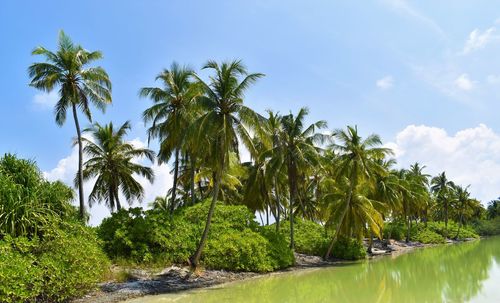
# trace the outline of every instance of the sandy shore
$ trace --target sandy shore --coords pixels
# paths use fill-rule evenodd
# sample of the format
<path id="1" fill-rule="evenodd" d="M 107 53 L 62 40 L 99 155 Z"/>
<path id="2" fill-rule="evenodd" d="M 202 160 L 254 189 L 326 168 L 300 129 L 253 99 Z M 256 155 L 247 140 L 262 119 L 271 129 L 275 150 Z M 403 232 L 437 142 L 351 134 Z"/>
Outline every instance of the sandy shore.
<path id="1" fill-rule="evenodd" d="M 299 270 L 307 268 L 318 267 L 333 266 L 347 263 L 348 261 L 339 260 L 335 261 L 324 261 L 321 257 L 296 254 L 296 265 L 287 269 L 265 274 L 249 272 L 233 272 L 221 270 L 205 270 L 199 273 L 194 273 L 190 271 L 188 267 L 183 267 L 173 266 L 166 268 L 160 272 L 152 272 L 145 270 L 130 270 L 131 279 L 126 282 L 108 282 L 100 284 L 98 290 L 78 299 L 73 301 L 73 303 L 110 303 L 121 302 L 133 298 L 150 295 L 170 293 L 199 288 L 203 288 L 225 283 L 247 279 L 252 277 L 276 274 Z M 368 258 L 374 258 L 386 255 L 391 255 L 395 256 L 421 248 L 429 247 L 434 245 L 415 242 L 406 243 L 402 241 L 397 241 L 391 240 L 389 244 L 385 245 L 379 241 L 374 241 L 372 253 Z M 453 244 L 459 242 L 449 240 L 447 244 Z"/>

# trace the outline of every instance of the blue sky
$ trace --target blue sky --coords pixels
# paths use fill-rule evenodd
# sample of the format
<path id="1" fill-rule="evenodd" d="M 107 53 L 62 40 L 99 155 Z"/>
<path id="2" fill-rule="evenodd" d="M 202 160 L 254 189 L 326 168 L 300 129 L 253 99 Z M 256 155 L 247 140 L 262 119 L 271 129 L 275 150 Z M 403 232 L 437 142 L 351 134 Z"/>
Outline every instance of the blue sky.
<path id="1" fill-rule="evenodd" d="M 452 177 L 465 185 L 470 184 L 473 194 L 486 201 L 500 195 L 500 122 L 498 118 L 500 89 L 500 7 L 493 1 L 421 1 L 397 0 L 351 1 L 21 1 L 7 0 L 0 3 L 0 61 L 2 68 L 0 75 L 0 153 L 12 152 L 24 157 L 35 159 L 49 178 L 69 181 L 74 169 L 71 142 L 75 133 L 72 119 L 61 128 L 56 126 L 52 112 L 54 96 L 41 93 L 28 86 L 27 66 L 40 59 L 29 54 L 38 44 L 54 50 L 60 28 L 88 50 L 102 50 L 105 58 L 98 63 L 107 70 L 113 83 L 113 104 L 104 115 L 95 113 L 95 121 L 120 123 L 130 119 L 134 127 L 129 140 L 146 141 L 139 114 L 149 105 L 149 101 L 139 99 L 137 93 L 140 87 L 153 85 L 155 75 L 174 60 L 198 69 L 207 60 L 242 59 L 251 71 L 267 74 L 248 93 L 246 102 L 260 113 L 270 108 L 286 113 L 307 105 L 311 110 L 310 121 L 324 119 L 332 129 L 355 123 L 364 134 L 376 132 L 394 149 L 401 166 L 420 160 L 432 174 L 446 169 Z M 167 189 L 157 182 L 152 190 L 155 194 Z M 164 181 L 168 179 L 168 168 L 163 168 Z"/>

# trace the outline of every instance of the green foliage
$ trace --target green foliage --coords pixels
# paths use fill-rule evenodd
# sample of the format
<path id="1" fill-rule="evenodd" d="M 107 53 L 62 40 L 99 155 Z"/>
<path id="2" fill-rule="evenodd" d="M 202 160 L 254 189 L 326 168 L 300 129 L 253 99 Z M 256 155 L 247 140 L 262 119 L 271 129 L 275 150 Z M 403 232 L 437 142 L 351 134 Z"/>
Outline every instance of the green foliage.
<path id="1" fill-rule="evenodd" d="M 474 224 L 474 228 L 477 233 L 482 236 L 489 236 L 500 235 L 500 217 L 496 217 L 496 218 L 489 220 L 481 220 L 477 222 Z"/>
<path id="2" fill-rule="evenodd" d="M 357 260 L 362 259 L 366 257 L 366 250 L 361 242 L 355 239 L 343 237 L 339 237 L 334 244 L 332 251 L 332 257 L 337 259 L 348 260 Z"/>
<path id="3" fill-rule="evenodd" d="M 98 230 L 99 235 L 104 243 L 104 249 L 110 257 L 117 259 L 124 259 L 139 263 L 187 263 L 189 257 L 196 248 L 205 223 L 210 201 L 187 208 L 178 209 L 172 219 L 167 212 L 156 210 L 143 211 L 139 208 L 119 211 L 103 221 Z M 208 241 L 202 257 L 203 264 L 208 268 L 244 271 L 254 271 L 263 272 L 290 266 L 294 263 L 293 255 L 286 240 L 280 235 L 276 235 L 259 227 L 253 219 L 254 215 L 244 206 L 225 205 L 218 202 L 213 218 Z"/>
<path id="4" fill-rule="evenodd" d="M 92 288 L 97 282 L 101 281 L 109 265 L 109 261 L 101 250 L 96 236 L 93 230 L 83 226 L 79 223 L 65 223 L 61 229 L 53 229 L 47 232 L 42 240 L 36 237 L 30 239 L 23 237 L 13 238 L 9 235 L 0 241 L 0 302 L 58 302 L 65 301 L 71 298 L 82 295 Z"/>
<path id="5" fill-rule="evenodd" d="M 73 190 L 60 182 L 49 182 L 45 180 L 34 162 L 29 160 L 19 159 L 15 156 L 10 154 L 5 154 L 0 160 L 0 235 L 25 236 L 42 235 L 45 228 L 50 228 L 55 221 L 73 219 L 76 215 L 76 210 L 70 203 L 73 197 Z"/>
<path id="6" fill-rule="evenodd" d="M 308 220 L 304 220 L 299 218 L 294 218 L 294 227 L 295 249 L 296 252 L 310 255 L 324 256 L 328 247 L 331 237 L 327 235 L 324 227 L 317 223 Z M 285 236 L 287 241 L 290 242 L 290 226 L 289 221 L 283 221 L 280 226 L 281 232 Z M 269 227 L 275 230 L 275 226 L 274 224 Z"/>
<path id="7" fill-rule="evenodd" d="M 384 239 L 393 239 L 399 241 L 404 240 L 406 235 L 406 228 L 403 222 L 398 221 L 396 222 L 392 222 L 385 224 L 383 232 L 383 235 Z"/>
<path id="8" fill-rule="evenodd" d="M 267 250 L 268 242 L 263 236 L 249 229 L 246 229 L 240 232 L 222 233 L 216 238 L 209 238 L 206 249 L 203 256 L 203 262 L 207 268 L 221 269 L 241 271 L 246 271 L 267 272 L 275 269 L 271 257 Z"/>
<path id="9" fill-rule="evenodd" d="M 412 237 L 412 240 L 417 241 L 421 243 L 428 244 L 438 244 L 445 243 L 445 238 L 431 229 L 427 228 L 422 228 L 424 229 L 418 229 L 415 236 Z"/>

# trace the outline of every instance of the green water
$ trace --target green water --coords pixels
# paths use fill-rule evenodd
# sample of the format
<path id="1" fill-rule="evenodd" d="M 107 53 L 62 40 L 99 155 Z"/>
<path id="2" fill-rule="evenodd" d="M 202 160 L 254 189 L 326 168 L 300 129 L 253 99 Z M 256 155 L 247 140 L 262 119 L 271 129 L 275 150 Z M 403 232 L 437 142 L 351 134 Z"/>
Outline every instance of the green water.
<path id="1" fill-rule="evenodd" d="M 500 302 L 500 237 L 469 243 L 425 249 L 395 257 L 386 257 L 375 260 L 328 268 L 306 270 L 265 276 L 249 280 L 232 283 L 213 288 L 142 298 L 129 302 L 158 303 L 174 302 L 179 303 L 244 302 L 248 303 L 277 302 L 416 302 Z"/>

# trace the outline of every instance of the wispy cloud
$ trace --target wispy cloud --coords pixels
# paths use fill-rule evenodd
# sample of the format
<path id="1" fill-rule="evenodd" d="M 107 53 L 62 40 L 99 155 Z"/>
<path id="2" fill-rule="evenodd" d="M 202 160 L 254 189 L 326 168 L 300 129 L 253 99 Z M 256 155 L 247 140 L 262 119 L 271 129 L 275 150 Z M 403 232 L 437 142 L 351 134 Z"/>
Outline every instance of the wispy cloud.
<path id="1" fill-rule="evenodd" d="M 464 73 L 460 75 L 454 82 L 457 88 L 464 91 L 468 91 L 472 90 L 475 86 L 475 81 L 473 81 L 469 78 L 468 74 Z"/>
<path id="2" fill-rule="evenodd" d="M 437 34 L 443 38 L 446 38 L 447 36 L 445 32 L 434 20 L 423 13 L 411 5 L 408 1 L 404 0 L 381 0 L 382 3 L 401 15 L 409 17 L 423 24 L 432 30 Z"/>
<path id="3" fill-rule="evenodd" d="M 52 108 L 57 102 L 58 98 L 58 94 L 55 90 L 49 93 L 41 93 L 34 95 L 33 99 L 32 101 L 35 106 L 39 108 L 46 109 Z"/>
<path id="4" fill-rule="evenodd" d="M 379 89 L 383 90 L 387 90 L 393 87 L 394 83 L 394 80 L 392 76 L 388 75 L 376 81 L 376 85 Z"/>
<path id="5" fill-rule="evenodd" d="M 495 27 L 491 27 L 486 30 L 482 32 L 478 29 L 474 29 L 469 35 L 462 52 L 465 55 L 477 50 L 484 49 L 486 46 L 488 44 L 495 40 L 499 40 L 500 36 L 495 35 L 496 29 Z"/>

